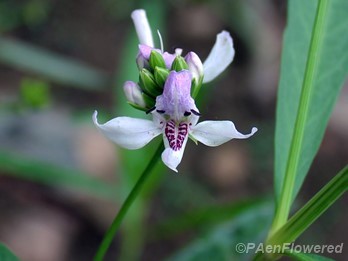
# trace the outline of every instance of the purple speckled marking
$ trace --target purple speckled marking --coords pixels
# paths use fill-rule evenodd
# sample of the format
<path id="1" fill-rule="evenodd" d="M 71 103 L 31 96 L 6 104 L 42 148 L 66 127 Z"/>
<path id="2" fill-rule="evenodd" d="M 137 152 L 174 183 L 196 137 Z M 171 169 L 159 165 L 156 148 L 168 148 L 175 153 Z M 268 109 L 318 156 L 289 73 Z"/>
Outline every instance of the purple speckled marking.
<path id="1" fill-rule="evenodd" d="M 165 135 L 169 143 L 170 148 L 171 148 L 175 151 L 177 151 L 181 149 L 183 145 L 185 139 L 188 133 L 188 123 L 184 122 L 180 122 L 178 126 L 176 124 L 174 120 L 171 120 L 166 123 L 165 128 Z"/>

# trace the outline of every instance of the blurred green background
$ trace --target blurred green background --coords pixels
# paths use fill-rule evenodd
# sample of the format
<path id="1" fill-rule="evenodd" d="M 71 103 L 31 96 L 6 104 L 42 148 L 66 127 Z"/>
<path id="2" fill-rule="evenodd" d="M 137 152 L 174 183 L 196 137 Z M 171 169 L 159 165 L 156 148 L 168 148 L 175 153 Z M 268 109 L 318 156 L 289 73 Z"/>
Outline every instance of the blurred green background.
<path id="1" fill-rule="evenodd" d="M 133 207 L 105 260 L 225 260 L 225 255 L 237 242 L 260 242 L 264 239 L 273 214 L 272 200 L 274 116 L 283 33 L 286 22 L 286 1 L 267 0 L 179 1 L 139 1 L 103 0 L 99 1 L 37 0 L 0 0 L 0 240 L 13 250 L 20 259 L 30 261 L 91 260 L 106 230 L 117 212 L 118 207 L 130 190 L 151 155 L 156 144 L 152 144 L 139 151 L 120 150 L 96 131 L 91 120 L 92 111 L 98 109 L 101 122 L 120 115 L 144 115 L 128 106 L 122 92 L 122 85 L 125 80 L 137 80 L 136 56 L 138 43 L 130 16 L 133 9 L 146 8 L 153 31 L 159 28 L 164 38 L 165 50 L 172 51 L 178 47 L 195 52 L 205 60 L 220 30 L 228 30 L 232 35 L 236 52 L 235 60 L 222 76 L 201 90 L 199 108 L 203 115 L 202 119 L 232 120 L 241 132 L 247 132 L 255 125 L 260 131 L 247 141 L 233 141 L 214 149 L 189 143 L 178 174 L 171 173 L 160 163 L 142 196 Z M 348 160 L 348 123 L 346 113 L 348 109 L 348 88 L 346 84 L 336 106 L 322 145 L 298 198 L 300 206 L 323 186 Z M 300 241 L 327 244 L 348 243 L 344 231 L 348 231 L 347 195 L 302 236 Z M 248 260 L 248 256 L 235 255 L 231 260 Z M 332 256 L 338 260 L 344 260 L 344 256 Z"/>

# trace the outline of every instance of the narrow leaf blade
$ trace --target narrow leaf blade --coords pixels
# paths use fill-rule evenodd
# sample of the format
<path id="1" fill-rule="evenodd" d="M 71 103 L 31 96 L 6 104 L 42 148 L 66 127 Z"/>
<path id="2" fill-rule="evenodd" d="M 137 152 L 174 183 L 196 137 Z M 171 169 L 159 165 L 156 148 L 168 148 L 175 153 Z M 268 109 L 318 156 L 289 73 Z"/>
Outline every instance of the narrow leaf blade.
<path id="1" fill-rule="evenodd" d="M 278 230 L 271 237 L 268 241 L 269 244 L 281 244 L 287 242 L 292 242 L 299 236 L 331 206 L 341 195 L 347 191 L 348 187 L 348 166 L 347 166 L 342 170 L 327 184 L 309 201 L 298 211 Z"/>
<path id="2" fill-rule="evenodd" d="M 294 260 L 301 261 L 334 261 L 333 259 L 326 257 L 314 254 L 301 253 L 293 252 L 286 252 L 285 255 L 286 255 L 293 258 Z"/>
<path id="3" fill-rule="evenodd" d="M 348 18 L 343 10 L 347 10 L 348 2 L 344 0 L 329 1 L 328 7 L 327 20 L 324 30 L 324 35 L 322 47 L 317 55 L 320 59 L 314 82 L 314 91 L 309 103 L 308 120 L 305 125 L 299 165 L 296 175 L 295 187 L 291 198 L 294 199 L 302 184 L 321 142 L 332 110 L 348 71 L 348 53 L 344 50 L 348 43 L 348 35 L 344 31 L 348 24 Z M 305 1 L 295 0 L 289 2 L 289 20 L 284 39 L 284 47 L 282 57 L 281 75 L 278 98 L 276 121 L 275 152 L 275 189 L 277 201 L 279 199 L 281 190 L 283 186 L 286 167 L 289 155 L 291 141 L 292 139 L 305 69 L 306 61 L 315 12 L 318 1 Z"/>

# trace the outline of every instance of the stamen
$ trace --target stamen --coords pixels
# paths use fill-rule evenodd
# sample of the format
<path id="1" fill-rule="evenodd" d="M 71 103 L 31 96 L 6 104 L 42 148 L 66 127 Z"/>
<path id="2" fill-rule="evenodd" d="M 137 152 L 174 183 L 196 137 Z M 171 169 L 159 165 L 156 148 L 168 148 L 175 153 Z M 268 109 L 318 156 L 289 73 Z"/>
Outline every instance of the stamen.
<path id="1" fill-rule="evenodd" d="M 202 116 L 201 115 L 199 112 L 192 109 L 191 110 L 191 111 L 194 115 L 198 116 Z"/>
<path id="2" fill-rule="evenodd" d="M 157 112 L 162 114 L 166 112 L 163 110 L 156 110 Z"/>
<path id="3" fill-rule="evenodd" d="M 148 114 L 152 112 L 152 111 L 156 109 L 156 106 L 153 107 L 146 111 L 146 114 Z"/>
<path id="4" fill-rule="evenodd" d="M 159 37 L 161 49 L 161 52 L 164 53 L 164 49 L 162 37 L 158 29 L 157 32 L 157 33 Z"/>
<path id="5" fill-rule="evenodd" d="M 191 112 L 187 111 L 185 111 L 184 114 L 185 117 L 189 116 L 190 114 L 191 116 Z"/>

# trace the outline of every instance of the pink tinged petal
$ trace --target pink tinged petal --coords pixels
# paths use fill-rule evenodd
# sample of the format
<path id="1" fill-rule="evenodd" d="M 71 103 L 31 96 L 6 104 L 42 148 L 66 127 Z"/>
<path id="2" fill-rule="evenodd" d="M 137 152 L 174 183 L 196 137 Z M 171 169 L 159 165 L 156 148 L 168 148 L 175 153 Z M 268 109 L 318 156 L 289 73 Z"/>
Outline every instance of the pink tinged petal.
<path id="1" fill-rule="evenodd" d="M 139 44 L 139 54 L 137 54 L 147 60 L 149 60 L 152 50 L 155 50 L 159 52 L 160 53 L 161 53 L 160 51 L 151 47 L 147 45 L 141 44 Z"/>
<path id="2" fill-rule="evenodd" d="M 136 58 L 136 62 L 139 70 L 143 69 L 144 68 L 148 68 L 149 66 L 149 59 L 151 52 L 154 49 L 146 45 L 139 45 L 139 50 Z"/>
<path id="3" fill-rule="evenodd" d="M 198 84 L 199 80 L 203 77 L 203 65 L 200 59 L 197 54 L 193 52 L 189 52 L 185 57 L 185 60 L 188 65 L 190 71 L 192 75 L 192 78 L 196 80 Z"/>
<path id="4" fill-rule="evenodd" d="M 182 159 L 184 151 L 188 137 L 188 129 L 189 127 L 187 122 L 182 122 L 176 126 L 175 121 L 171 120 L 166 123 L 163 136 L 165 148 L 166 148 L 162 154 L 162 161 L 171 169 L 177 173 L 177 167 L 180 163 Z"/>
<path id="5" fill-rule="evenodd" d="M 179 121 L 184 117 L 185 112 L 190 112 L 193 110 L 198 111 L 195 105 L 194 101 L 190 95 L 191 83 L 191 74 L 188 70 L 184 70 L 179 72 L 171 71 L 165 83 L 164 88 L 163 94 L 156 98 L 156 110 L 162 111 L 166 114 L 170 116 L 170 118 Z"/>
<path id="6" fill-rule="evenodd" d="M 143 147 L 154 138 L 162 132 L 160 128 L 151 121 L 143 119 L 139 119 L 127 117 L 118 117 L 113 119 L 109 121 L 104 124 L 99 124 L 97 120 L 97 111 L 95 111 L 93 115 L 93 121 L 95 125 L 101 132 L 101 133 L 114 142 L 118 145 L 127 149 L 138 149 Z"/>
<path id="7" fill-rule="evenodd" d="M 171 69 L 172 64 L 175 58 L 176 58 L 176 54 L 171 54 L 167 52 L 164 52 L 162 56 L 163 56 L 166 66 L 167 69 Z"/>
<path id="8" fill-rule="evenodd" d="M 218 146 L 232 139 L 244 139 L 248 138 L 254 134 L 257 130 L 257 128 L 253 127 L 250 134 L 243 134 L 237 131 L 234 124 L 230 121 L 205 121 L 198 124 L 192 128 L 190 135 L 195 139 L 208 146 Z"/>
<path id="9" fill-rule="evenodd" d="M 138 37 L 140 43 L 143 44 L 147 45 L 154 48 L 154 44 L 151 30 L 146 14 L 145 10 L 141 9 L 137 9 L 139 10 L 134 10 L 131 15 L 131 16 L 133 20 Z"/>
<path id="10" fill-rule="evenodd" d="M 204 77 L 203 82 L 206 83 L 211 81 L 224 71 L 227 67 L 233 60 L 235 52 L 233 45 L 233 41 L 230 35 L 227 31 L 223 31 L 217 35 L 216 41 L 210 53 L 207 58 L 203 64 L 204 70 Z"/>
<path id="11" fill-rule="evenodd" d="M 150 57 L 151 53 L 153 50 L 159 52 L 157 53 L 161 54 L 165 62 L 167 70 L 168 69 L 170 69 L 173 62 L 176 56 L 175 54 L 171 54 L 167 52 L 162 53 L 161 50 L 157 49 L 151 47 L 146 45 L 140 44 L 139 47 L 139 51 L 136 59 L 137 59 L 138 68 L 140 69 L 148 67 Z"/>

